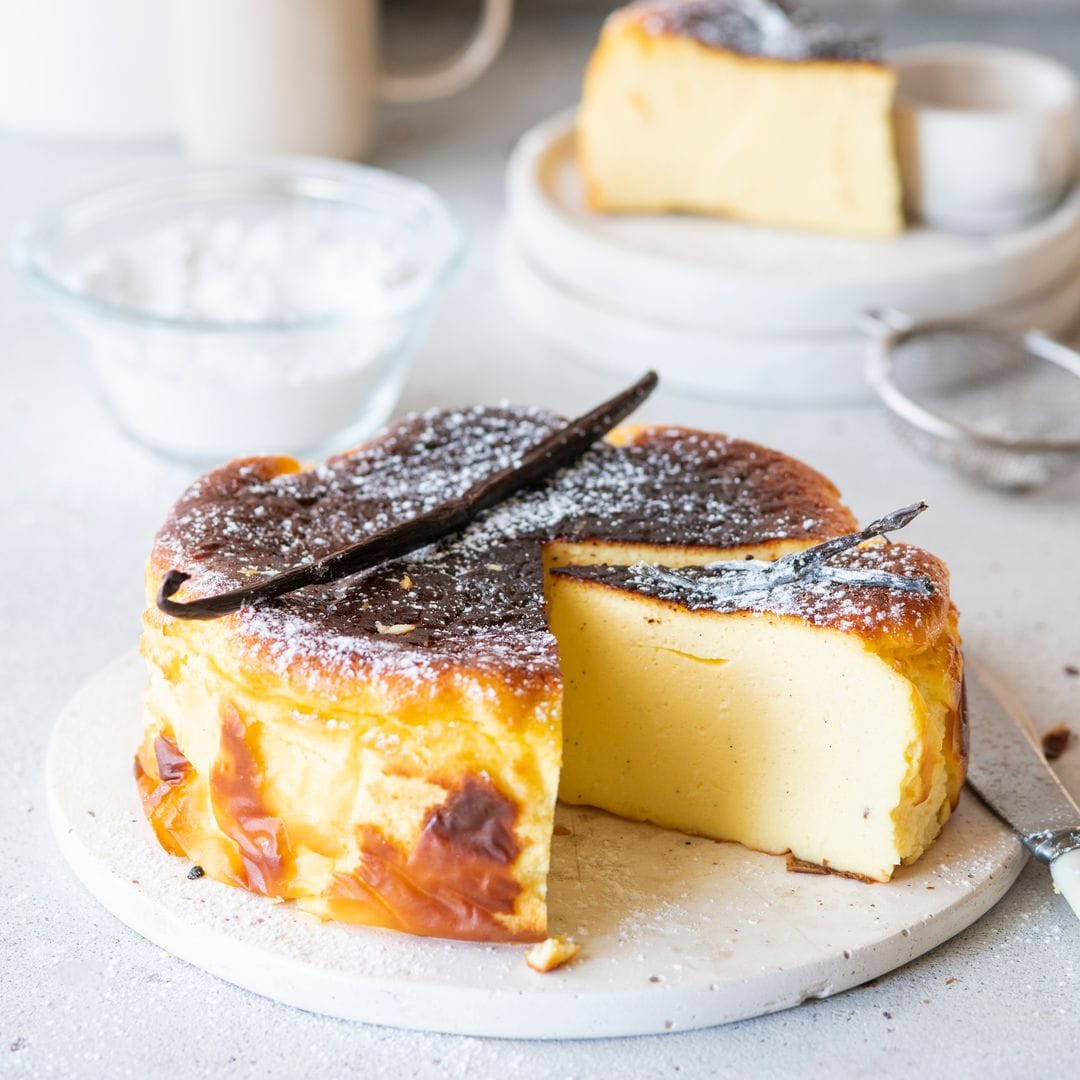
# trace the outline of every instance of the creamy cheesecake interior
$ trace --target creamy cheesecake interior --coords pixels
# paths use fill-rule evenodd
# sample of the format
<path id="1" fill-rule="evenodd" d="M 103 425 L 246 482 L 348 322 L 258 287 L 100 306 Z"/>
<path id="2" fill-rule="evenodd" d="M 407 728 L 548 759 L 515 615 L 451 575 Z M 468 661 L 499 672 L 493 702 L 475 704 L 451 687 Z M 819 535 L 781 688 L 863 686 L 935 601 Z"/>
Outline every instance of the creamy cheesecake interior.
<path id="1" fill-rule="evenodd" d="M 842 621 L 766 611 L 696 610 L 634 590 L 623 573 L 616 577 L 600 572 L 555 571 L 549 587 L 549 617 L 559 645 L 563 678 L 563 764 L 559 790 L 562 801 L 600 807 L 621 816 L 777 853 L 790 851 L 801 860 L 875 880 L 888 880 L 897 865 L 917 858 L 939 832 L 957 795 L 958 651 L 954 617 L 948 612 L 928 638 L 840 627 Z"/>

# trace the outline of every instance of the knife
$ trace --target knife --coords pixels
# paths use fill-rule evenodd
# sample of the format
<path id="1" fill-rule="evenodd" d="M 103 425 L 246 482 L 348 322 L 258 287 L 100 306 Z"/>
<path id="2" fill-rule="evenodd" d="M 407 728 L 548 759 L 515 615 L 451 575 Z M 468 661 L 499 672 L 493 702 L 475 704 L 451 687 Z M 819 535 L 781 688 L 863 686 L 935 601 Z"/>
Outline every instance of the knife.
<path id="1" fill-rule="evenodd" d="M 1080 917 L 1080 808 L 1050 769 L 1032 733 L 1009 712 L 982 671 L 973 671 L 969 662 L 965 678 L 971 741 L 967 781 L 984 802 L 1007 824 L 1012 827 L 1031 854 L 1049 865 L 1056 891 L 1062 893 L 1076 914 Z"/>

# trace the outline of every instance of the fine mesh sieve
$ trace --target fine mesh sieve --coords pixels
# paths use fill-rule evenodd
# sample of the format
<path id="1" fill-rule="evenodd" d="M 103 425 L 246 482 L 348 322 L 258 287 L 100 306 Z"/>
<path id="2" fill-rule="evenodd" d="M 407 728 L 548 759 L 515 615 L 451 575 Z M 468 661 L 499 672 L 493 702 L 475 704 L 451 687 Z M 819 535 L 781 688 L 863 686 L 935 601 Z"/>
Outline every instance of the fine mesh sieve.
<path id="1" fill-rule="evenodd" d="M 917 450 L 991 486 L 1013 490 L 1031 489 L 1045 484 L 1080 465 L 1080 354 L 1038 332 L 1010 333 L 972 322 L 950 321 L 919 323 L 900 311 L 878 310 L 866 313 L 861 327 L 872 338 L 867 363 L 867 378 L 889 410 L 902 437 Z"/>

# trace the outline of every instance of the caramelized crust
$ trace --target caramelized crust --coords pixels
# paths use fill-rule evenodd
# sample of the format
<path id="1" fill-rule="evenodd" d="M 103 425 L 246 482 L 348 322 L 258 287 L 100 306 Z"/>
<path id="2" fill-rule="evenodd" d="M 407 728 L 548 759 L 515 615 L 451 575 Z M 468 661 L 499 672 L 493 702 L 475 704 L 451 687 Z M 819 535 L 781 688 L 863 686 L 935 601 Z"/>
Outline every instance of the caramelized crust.
<path id="1" fill-rule="evenodd" d="M 431 810 L 424 822 L 415 848 L 407 853 L 388 843 L 375 829 L 364 829 L 360 848 L 361 858 L 355 870 L 336 874 L 326 896 L 326 911 L 331 917 L 420 934 L 476 940 L 535 940 L 537 931 L 508 932 L 497 916 L 511 916 L 523 887 L 511 873 L 521 849 L 513 828 L 519 813 L 515 804 L 500 793 L 486 778 L 467 776 L 443 806 Z"/>
<path id="2" fill-rule="evenodd" d="M 649 36 L 668 35 L 690 38 L 704 46 L 756 58 L 833 62 L 877 62 L 880 50 L 875 36 L 850 31 L 818 20 L 782 0 L 762 0 L 763 12 L 756 16 L 747 4 L 738 0 L 640 0 L 616 11 L 610 18 L 612 24 L 637 27 Z M 778 9 L 774 14 L 767 11 L 769 5 Z"/>
<path id="3" fill-rule="evenodd" d="M 678 578 L 703 587 L 701 592 L 689 592 L 668 581 L 643 572 L 636 566 L 577 566 L 555 569 L 557 575 L 589 580 L 608 588 L 629 590 L 687 610 L 725 614 L 738 612 L 767 613 L 792 617 L 811 624 L 858 635 L 876 649 L 884 643 L 894 652 L 917 652 L 940 636 L 956 613 L 949 596 L 949 573 L 944 563 L 929 552 L 904 543 L 873 543 L 842 553 L 829 562 L 836 569 L 890 573 L 905 578 L 926 579 L 932 587 L 930 594 L 871 586 L 803 580 L 767 591 L 728 595 L 706 591 L 711 584 L 721 589 L 729 574 L 702 566 L 683 567 Z"/>
<path id="4" fill-rule="evenodd" d="M 183 855 L 185 850 L 174 836 L 174 825 L 178 803 L 183 800 L 184 790 L 191 773 L 190 763 L 180 752 L 171 738 L 163 732 L 157 732 L 147 739 L 149 747 L 145 745 L 137 752 L 134 763 L 134 773 L 143 807 L 160 843 L 170 854 Z"/>

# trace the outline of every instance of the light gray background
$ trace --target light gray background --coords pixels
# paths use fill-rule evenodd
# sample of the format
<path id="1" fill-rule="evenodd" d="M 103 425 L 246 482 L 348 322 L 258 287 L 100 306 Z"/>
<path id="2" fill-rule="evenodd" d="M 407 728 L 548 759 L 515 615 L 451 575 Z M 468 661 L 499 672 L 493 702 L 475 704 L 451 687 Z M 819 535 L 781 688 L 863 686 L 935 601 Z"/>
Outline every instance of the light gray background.
<path id="1" fill-rule="evenodd" d="M 0 1076 L 167 1077 L 226 1075 L 292 1078 L 355 1075 L 544 1077 L 636 1075 L 1068 1076 L 1080 1070 L 1080 924 L 1052 893 L 1044 869 L 1030 866 L 1007 899 L 972 929 L 926 958 L 863 988 L 786 1013 L 711 1031 L 604 1043 L 505 1043 L 368 1028 L 311 1016 L 259 999 L 196 971 L 135 936 L 84 894 L 56 853 L 43 812 L 42 761 L 50 724 L 63 703 L 87 676 L 135 642 L 141 599 L 141 565 L 156 525 L 189 477 L 189 470 L 154 460 L 119 436 L 97 406 L 79 345 L 50 321 L 0 267 L 0 445 L 8 474 L 0 489 L 0 962 Z M 1065 664 L 1080 664 L 1080 477 L 1024 500 L 981 493 L 910 457 L 872 410 L 773 411 L 659 393 L 643 416 L 733 431 L 802 456 L 836 479 L 861 519 L 922 496 L 935 506 L 911 535 L 951 561 L 967 642 L 1029 706 L 1041 728 L 1065 720 L 1080 730 L 1080 680 L 1065 675 Z M 609 394 L 613 381 L 530 341 L 505 314 L 493 270 L 505 156 L 520 131 L 576 98 L 578 80 L 599 19 L 591 10 L 557 15 L 529 14 L 517 21 L 509 50 L 481 83 L 451 103 L 386 113 L 378 162 L 434 184 L 471 236 L 469 259 L 442 305 L 400 407 L 511 398 L 572 412 Z M 139 159 L 171 149 L 80 146 L 0 139 L 0 235 L 20 216 Z M 1026 3 L 1018 14 L 961 18 L 928 10 L 879 18 L 890 46 L 931 39 L 993 39 L 1037 47 L 1080 67 L 1080 22 L 1074 12 L 1035 16 Z M 1064 779 L 1080 793 L 1080 751 L 1074 747 L 1059 764 Z M 419 27 L 398 22 L 390 37 L 406 43 Z"/>

